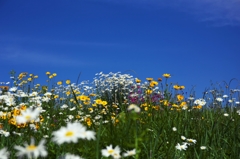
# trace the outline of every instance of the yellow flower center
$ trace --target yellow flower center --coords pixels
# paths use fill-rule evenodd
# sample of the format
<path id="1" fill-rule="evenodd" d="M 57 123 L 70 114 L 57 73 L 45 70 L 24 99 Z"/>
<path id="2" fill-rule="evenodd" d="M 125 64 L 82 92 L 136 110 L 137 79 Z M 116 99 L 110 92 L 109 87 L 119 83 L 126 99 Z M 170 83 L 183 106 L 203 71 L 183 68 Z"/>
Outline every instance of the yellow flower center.
<path id="1" fill-rule="evenodd" d="M 27 148 L 27 150 L 32 151 L 36 149 L 37 147 L 34 145 L 29 145 Z"/>
<path id="2" fill-rule="evenodd" d="M 111 149 L 107 151 L 109 152 L 107 153 L 111 154 L 115 151 L 112 149 Z"/>
<path id="3" fill-rule="evenodd" d="M 74 132 L 70 131 L 69 131 L 67 132 L 66 132 L 65 136 L 69 137 L 74 135 Z"/>
<path id="4" fill-rule="evenodd" d="M 31 116 L 29 115 L 28 115 L 24 117 L 28 120 L 30 120 Z"/>

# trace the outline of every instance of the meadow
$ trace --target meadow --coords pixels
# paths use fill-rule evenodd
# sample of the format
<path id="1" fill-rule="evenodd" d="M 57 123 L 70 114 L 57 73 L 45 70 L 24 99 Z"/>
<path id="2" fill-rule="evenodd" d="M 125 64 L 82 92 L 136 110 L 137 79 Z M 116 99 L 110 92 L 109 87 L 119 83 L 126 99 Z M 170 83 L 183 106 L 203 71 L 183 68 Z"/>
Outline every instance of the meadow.
<path id="1" fill-rule="evenodd" d="M 240 82 L 236 79 L 232 79 L 229 83 L 213 84 L 210 89 L 204 91 L 202 97 L 196 97 L 193 90 L 187 93 L 184 85 L 171 82 L 171 74 L 165 73 L 157 79 L 150 78 L 140 79 L 129 74 L 111 73 L 105 74 L 101 72 L 96 74 L 92 81 L 78 81 L 74 83 L 69 80 L 58 80 L 56 73 L 45 72 L 47 82 L 43 84 L 38 84 L 38 75 L 24 72 L 18 74 L 12 70 L 10 75 L 12 82 L 1 82 L 0 87 L 0 159 L 26 158 L 33 159 L 37 158 L 64 159 L 104 159 L 108 158 L 121 159 L 200 159 L 235 159 L 240 158 L 240 93 L 239 84 L 234 88 L 230 88 L 231 82 Z"/>

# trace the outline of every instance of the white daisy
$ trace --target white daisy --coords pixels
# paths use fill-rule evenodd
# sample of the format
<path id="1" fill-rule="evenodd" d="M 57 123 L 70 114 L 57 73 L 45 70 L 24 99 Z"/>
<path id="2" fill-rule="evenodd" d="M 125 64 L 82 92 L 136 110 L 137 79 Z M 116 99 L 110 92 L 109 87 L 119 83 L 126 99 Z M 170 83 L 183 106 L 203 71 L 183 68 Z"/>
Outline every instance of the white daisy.
<path id="1" fill-rule="evenodd" d="M 66 155 L 59 158 L 60 159 L 85 159 L 81 157 L 73 154 L 67 153 Z"/>
<path id="2" fill-rule="evenodd" d="M 9 155 L 9 151 L 8 153 L 7 148 L 4 148 L 0 150 L 0 158 L 3 159 L 8 159 Z"/>
<path id="3" fill-rule="evenodd" d="M 181 136 L 182 141 L 183 140 L 186 140 L 186 137 L 185 136 Z"/>
<path id="4" fill-rule="evenodd" d="M 206 146 L 201 146 L 200 148 L 201 150 L 205 150 L 206 148 Z"/>
<path id="5" fill-rule="evenodd" d="M 228 95 L 223 95 L 223 98 L 228 98 Z"/>
<path id="6" fill-rule="evenodd" d="M 11 92 L 15 92 L 18 88 L 16 87 L 12 87 L 8 90 Z"/>
<path id="7" fill-rule="evenodd" d="M 177 149 L 181 151 L 182 150 L 186 150 L 187 148 L 187 143 L 183 143 L 183 145 L 180 145 L 179 143 L 175 146 L 176 148 Z"/>
<path id="8" fill-rule="evenodd" d="M 69 108 L 67 107 L 69 106 L 65 104 L 61 106 L 61 109 Z"/>
<path id="9" fill-rule="evenodd" d="M 136 149 L 132 149 L 134 150 L 127 151 L 124 153 L 123 154 L 124 157 L 132 156 L 136 155 Z"/>
<path id="10" fill-rule="evenodd" d="M 95 139 L 95 132 L 91 131 L 87 131 L 85 126 L 84 126 L 80 123 L 67 123 L 67 125 L 66 127 L 62 127 L 57 131 L 53 132 L 53 141 L 60 145 L 61 144 L 65 142 L 70 143 L 70 142 L 77 143 L 79 138 L 84 139 L 89 139 L 87 140 L 94 139 Z"/>
<path id="11" fill-rule="evenodd" d="M 196 144 L 197 141 L 194 139 L 187 139 L 188 144 L 191 145 L 192 143 Z"/>
<path id="12" fill-rule="evenodd" d="M 194 104 L 204 106 L 206 103 L 207 102 L 203 99 L 201 98 L 196 100 L 195 99 Z"/>
<path id="13" fill-rule="evenodd" d="M 175 127 L 172 128 L 173 131 L 177 131 L 177 128 Z"/>
<path id="14" fill-rule="evenodd" d="M 238 115 L 240 115 L 240 110 L 237 110 Z"/>
<path id="15" fill-rule="evenodd" d="M 6 131 L 2 130 L 0 130 L 0 135 L 4 135 L 6 137 L 10 136 L 10 133 Z"/>
<path id="16" fill-rule="evenodd" d="M 112 156 L 113 158 L 122 157 L 120 155 L 120 151 L 121 151 L 119 146 L 117 146 L 113 149 L 112 145 L 108 146 L 107 145 L 106 149 L 103 149 L 101 150 L 102 156 L 107 157 Z"/>
<path id="17" fill-rule="evenodd" d="M 18 124 L 26 123 L 30 121 L 35 120 L 39 117 L 40 111 L 39 109 L 34 109 L 34 110 L 30 108 L 29 108 L 25 110 L 23 110 L 21 111 L 21 115 L 16 117 L 16 120 Z"/>
<path id="18" fill-rule="evenodd" d="M 38 158 L 39 156 L 44 157 L 46 157 L 48 153 L 46 150 L 44 145 L 46 141 L 44 140 L 46 139 L 42 139 L 36 147 L 35 142 L 33 138 L 31 138 L 31 143 L 29 145 L 26 143 L 23 145 L 26 147 L 18 146 L 14 146 L 15 149 L 18 150 L 17 155 L 19 157 L 21 157 L 25 155 L 29 158 Z"/>
<path id="19" fill-rule="evenodd" d="M 140 108 L 135 104 L 132 104 L 128 106 L 127 110 L 130 111 L 132 110 L 137 113 L 140 112 Z"/>
<path id="20" fill-rule="evenodd" d="M 222 102 L 223 100 L 223 99 L 219 97 L 215 99 L 219 102 Z"/>
<path id="21" fill-rule="evenodd" d="M 222 114 L 227 117 L 228 116 L 230 115 L 227 113 Z"/>

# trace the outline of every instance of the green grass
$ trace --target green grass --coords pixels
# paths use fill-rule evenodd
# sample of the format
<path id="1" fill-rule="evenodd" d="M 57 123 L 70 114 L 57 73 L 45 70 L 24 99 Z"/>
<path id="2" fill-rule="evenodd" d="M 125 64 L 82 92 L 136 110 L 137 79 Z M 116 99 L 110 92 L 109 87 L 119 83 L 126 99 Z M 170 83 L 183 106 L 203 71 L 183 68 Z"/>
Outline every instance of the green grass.
<path id="1" fill-rule="evenodd" d="M 0 103 L 0 109 L 1 137 L 0 150 L 5 147 L 10 153 L 9 158 L 17 158 L 17 151 L 14 146 L 18 145 L 22 146 L 25 142 L 30 143 L 32 137 L 36 140 L 35 146 L 43 139 L 47 140 L 44 146 L 49 155 L 45 158 L 59 158 L 68 153 L 74 154 L 82 157 L 86 159 L 102 159 L 107 158 L 102 155 L 101 150 L 111 145 L 120 147 L 122 158 L 148 159 L 193 159 L 230 158 L 235 159 L 240 158 L 240 118 L 238 109 L 240 97 L 238 89 L 234 89 L 218 87 L 212 85 L 212 89 L 205 92 L 203 98 L 206 104 L 201 106 L 195 102 L 199 98 L 190 93 L 187 97 L 182 88 L 177 90 L 173 88 L 174 84 L 169 82 L 169 78 L 158 79 L 155 83 L 151 83 L 155 79 L 147 81 L 144 85 L 144 81 L 137 83 L 131 75 L 118 73 L 114 74 L 98 74 L 92 83 L 83 82 L 79 84 L 62 84 L 54 82 L 56 77 L 52 74 L 47 75 L 48 84 L 42 85 L 36 85 L 37 77 L 33 75 L 23 74 L 17 75 L 12 71 L 13 85 L 7 85 L 9 88 L 1 86 Z M 95 132 L 95 140 L 78 139 L 77 143 L 70 142 L 58 145 L 53 139 L 53 132 L 57 131 L 61 128 L 72 122 L 78 122 L 86 126 L 87 130 Z M 33 121 L 20 125 L 16 121 L 16 117 L 21 115 L 21 109 L 26 109 L 30 107 L 44 109 L 39 115 L 40 121 Z M 123 153 L 134 148 L 137 152 L 134 156 L 123 157 Z M 132 104 L 137 106 L 142 110 L 139 112 L 129 111 L 127 108 Z M 176 148 L 177 144 L 183 145 L 185 141 L 188 144 L 186 150 L 180 150 Z M 26 96 L 20 98 L 18 90 L 23 90 Z M 8 89 L 15 86 L 18 88 L 14 91 Z M 196 143 L 186 141 L 192 138 Z M 37 92 L 37 95 L 33 96 L 32 92 Z M 184 99 L 180 99 L 178 95 L 182 95 Z M 62 109 L 64 104 L 69 107 Z M 203 145 L 207 149 L 200 149 Z M 218 102 L 217 98 L 224 99 Z M 8 137 L 5 132 L 10 132 Z M 31 129 L 30 125 L 36 127 Z M 185 140 L 181 139 L 184 135 Z M 15 133 L 21 134 L 20 136 Z"/>

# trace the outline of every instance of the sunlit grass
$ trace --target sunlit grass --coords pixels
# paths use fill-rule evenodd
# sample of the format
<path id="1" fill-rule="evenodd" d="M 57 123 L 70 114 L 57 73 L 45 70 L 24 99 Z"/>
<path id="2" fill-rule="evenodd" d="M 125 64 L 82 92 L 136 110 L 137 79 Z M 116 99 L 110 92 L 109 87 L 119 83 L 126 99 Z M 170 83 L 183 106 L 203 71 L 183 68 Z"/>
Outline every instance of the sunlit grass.
<path id="1" fill-rule="evenodd" d="M 0 150 L 0 158 L 15 158 L 19 157 L 26 158 L 83 158 L 87 159 L 122 158 L 149 159 L 160 159 L 225 158 L 240 158 L 240 112 L 239 108 L 240 94 L 238 87 L 231 89 L 230 84 L 224 83 L 211 86 L 209 90 L 205 90 L 202 97 L 196 97 L 193 90 L 187 94 L 184 85 L 171 82 L 171 75 L 167 73 L 157 79 L 150 78 L 140 79 L 129 74 L 113 73 L 105 74 L 100 71 L 92 81 L 83 81 L 74 84 L 69 80 L 58 80 L 56 73 L 46 72 L 47 83 L 37 84 L 38 76 L 24 72 L 18 75 L 13 71 L 11 75 L 12 82 L 2 82 L 0 88 L 0 133 L 1 137 Z"/>

